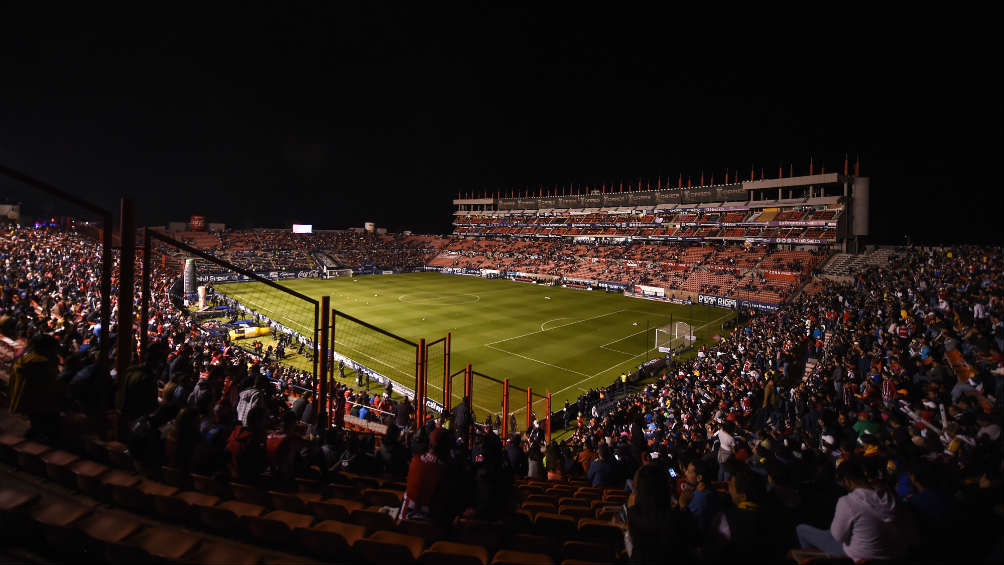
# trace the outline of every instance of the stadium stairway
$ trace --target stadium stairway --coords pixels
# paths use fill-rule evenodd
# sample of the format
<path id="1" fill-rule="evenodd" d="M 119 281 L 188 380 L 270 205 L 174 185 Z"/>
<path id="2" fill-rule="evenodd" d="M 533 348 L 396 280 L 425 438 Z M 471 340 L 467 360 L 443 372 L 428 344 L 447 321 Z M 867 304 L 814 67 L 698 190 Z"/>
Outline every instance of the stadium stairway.
<path id="1" fill-rule="evenodd" d="M 326 482 L 299 478 L 288 490 L 275 490 L 281 485 L 266 475 L 254 486 L 164 468 L 155 480 L 136 473 L 125 445 L 88 438 L 82 453 L 63 451 L 8 432 L 0 434 L 0 534 L 6 546 L 29 553 L 20 559 L 122 563 L 149 561 L 172 563 L 315 563 L 314 559 L 359 563 L 530 563 L 571 565 L 584 559 L 594 564 L 623 562 L 623 531 L 611 521 L 628 498 L 624 489 L 596 489 L 584 481 L 545 482 L 520 479 L 513 488 L 520 507 L 503 522 L 463 520 L 449 533 L 429 523 L 394 519 L 406 485 L 402 481 L 338 472 Z"/>

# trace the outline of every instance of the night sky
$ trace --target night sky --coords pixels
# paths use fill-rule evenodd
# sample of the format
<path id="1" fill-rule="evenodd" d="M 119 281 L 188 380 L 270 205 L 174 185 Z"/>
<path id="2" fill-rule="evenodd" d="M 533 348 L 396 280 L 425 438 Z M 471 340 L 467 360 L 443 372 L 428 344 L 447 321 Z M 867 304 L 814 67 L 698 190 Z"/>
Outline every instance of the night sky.
<path id="1" fill-rule="evenodd" d="M 919 242 L 1000 242 L 1002 122 L 1000 6 L 979 8 L 998 12 L 887 14 L 853 12 L 806 14 L 735 14 L 724 6 L 709 14 L 458 9 L 344 7 L 340 3 L 328 13 L 151 14 L 124 16 L 101 25 L 39 30 L 10 20 L 0 36 L 0 162 L 114 208 L 123 192 L 136 198 L 139 223 L 157 225 L 199 214 L 232 227 L 282 227 L 307 222 L 318 228 L 343 228 L 373 221 L 392 230 L 447 233 L 457 192 L 645 181 L 714 175 L 719 183 L 727 170 L 748 179 L 751 166 L 773 178 L 781 161 L 806 175 L 810 156 L 829 171 L 842 169 L 844 154 L 860 155 L 863 174 L 871 177 L 873 242 L 901 242 L 906 233 Z M 60 211 L 0 178 L 0 196 L 25 201 L 26 213 Z"/>

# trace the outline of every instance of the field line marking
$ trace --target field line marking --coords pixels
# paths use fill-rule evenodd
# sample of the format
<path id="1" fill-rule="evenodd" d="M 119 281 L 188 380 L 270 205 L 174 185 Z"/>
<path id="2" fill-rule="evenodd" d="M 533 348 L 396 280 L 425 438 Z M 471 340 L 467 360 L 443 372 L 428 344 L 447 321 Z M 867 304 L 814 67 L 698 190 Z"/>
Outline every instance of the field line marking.
<path id="1" fill-rule="evenodd" d="M 542 323 L 541 322 L 540 328 L 541 326 L 541 332 L 546 331 L 544 327 L 547 324 L 554 321 L 572 319 L 574 318 L 564 317 L 560 317 L 554 319 L 548 320 Z"/>
<path id="2" fill-rule="evenodd" d="M 600 346 L 601 349 L 604 349 L 608 351 L 616 352 L 621 354 L 628 355 L 632 357 L 636 356 L 636 354 L 628 352 L 626 352 L 616 349 L 604 346 Z"/>
<path id="3" fill-rule="evenodd" d="M 489 344 L 485 344 L 485 346 L 491 349 L 538 363 L 571 373 L 585 376 L 586 374 L 581 372 L 566 368 L 539 360 L 534 358 L 495 347 Z"/>
<path id="4" fill-rule="evenodd" d="M 551 393 L 554 396 L 579 385 L 585 382 L 603 374 L 625 363 L 629 360 L 646 354 L 648 352 L 643 352 L 603 370 L 600 371 L 593 375 L 587 377 L 562 389 Z M 731 312 L 703 325 L 695 330 L 695 333 L 715 323 L 725 319 L 732 315 Z"/>
<path id="5" fill-rule="evenodd" d="M 561 324 L 547 330 L 535 331 L 499 340 L 484 344 L 486 346 L 490 346 L 494 344 L 501 343 L 549 331 L 591 320 L 624 312 L 626 310 L 619 310 L 587 318 L 565 324 Z"/>

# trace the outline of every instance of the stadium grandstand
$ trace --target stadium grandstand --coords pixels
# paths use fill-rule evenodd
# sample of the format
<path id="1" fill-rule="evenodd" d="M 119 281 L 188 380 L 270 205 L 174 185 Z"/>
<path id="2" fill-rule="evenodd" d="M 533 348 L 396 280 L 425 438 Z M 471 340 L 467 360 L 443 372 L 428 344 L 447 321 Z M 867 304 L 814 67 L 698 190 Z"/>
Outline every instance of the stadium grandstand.
<path id="1" fill-rule="evenodd" d="M 846 170 L 706 186 L 612 191 L 608 186 L 457 198 L 451 235 L 390 234 L 367 230 L 235 230 L 199 221 L 137 230 L 134 241 L 150 244 L 146 270 L 132 273 L 129 238 L 104 262 L 101 242 L 75 224 L 30 226 L 11 221 L 0 234 L 4 283 L 0 301 L 0 364 L 9 409 L 0 420 L 0 535 L 13 558 L 33 562 L 297 563 L 301 562 L 535 564 L 715 562 L 780 563 L 988 562 L 1001 556 L 1004 473 L 1000 420 L 1004 391 L 1004 255 L 1001 247 L 867 247 L 869 181 Z M 576 290 L 545 289 L 541 301 L 601 288 L 633 304 L 743 312 L 736 320 L 711 319 L 706 338 L 679 349 L 641 347 L 638 369 L 598 384 L 590 352 L 562 351 L 580 359 L 563 403 L 534 415 L 533 391 L 526 385 L 526 426 L 515 425 L 515 411 L 483 410 L 470 389 L 428 411 L 416 397 L 430 383 L 370 382 L 362 359 L 335 346 L 318 368 L 291 362 L 302 352 L 327 352 L 323 338 L 299 333 L 299 353 L 276 322 L 225 293 L 227 282 L 282 283 L 292 279 L 392 280 L 427 271 L 529 281 Z M 435 297 L 410 304 L 400 296 L 382 308 L 416 326 L 438 304 Z M 240 314 L 258 319 L 267 347 L 223 330 Z M 102 280 L 110 279 L 113 325 L 103 330 L 127 348 L 101 343 Z M 220 294 L 179 297 L 188 266 Z M 468 303 L 449 303 L 462 320 L 490 306 L 481 294 Z M 597 324 L 560 345 L 565 349 L 604 329 Z M 537 361 L 545 381 L 563 368 Z M 512 286 L 525 297 L 541 287 L 483 280 Z M 542 348 L 547 321 L 529 335 Z M 498 325 L 507 312 L 466 326 Z M 219 307 L 223 320 L 199 315 Z M 131 342 L 133 324 L 144 337 Z M 416 365 L 429 362 L 418 349 Z"/>

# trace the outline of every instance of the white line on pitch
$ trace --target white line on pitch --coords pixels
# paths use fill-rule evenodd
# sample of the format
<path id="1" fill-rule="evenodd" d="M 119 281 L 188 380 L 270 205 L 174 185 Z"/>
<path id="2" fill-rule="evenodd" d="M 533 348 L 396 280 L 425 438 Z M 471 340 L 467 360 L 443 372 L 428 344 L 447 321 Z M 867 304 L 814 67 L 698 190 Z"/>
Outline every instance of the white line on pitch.
<path id="1" fill-rule="evenodd" d="M 493 346 L 489 344 L 485 344 L 485 346 L 500 352 L 515 356 L 551 367 L 575 374 L 586 376 L 586 374 L 581 372 L 559 366 L 536 359 L 520 354 L 512 352 L 499 348 Z"/>
<path id="2" fill-rule="evenodd" d="M 559 325 L 545 330 L 535 331 L 520 335 L 491 342 L 483 345 L 490 346 L 497 343 L 509 341 L 536 334 L 545 332 L 580 323 L 591 320 L 624 312 L 626 310 L 619 310 L 583 319 L 577 321 Z"/>
<path id="3" fill-rule="evenodd" d="M 577 387 L 581 384 L 605 373 L 625 363 L 629 360 L 647 353 L 648 352 L 641 353 L 612 366 L 606 369 L 600 371 L 593 375 L 587 377 L 560 390 L 553 392 L 552 396 L 557 395 L 573 387 Z M 696 329 L 695 333 L 713 324 L 730 316 L 732 314 L 727 314 L 710 322 Z"/>

